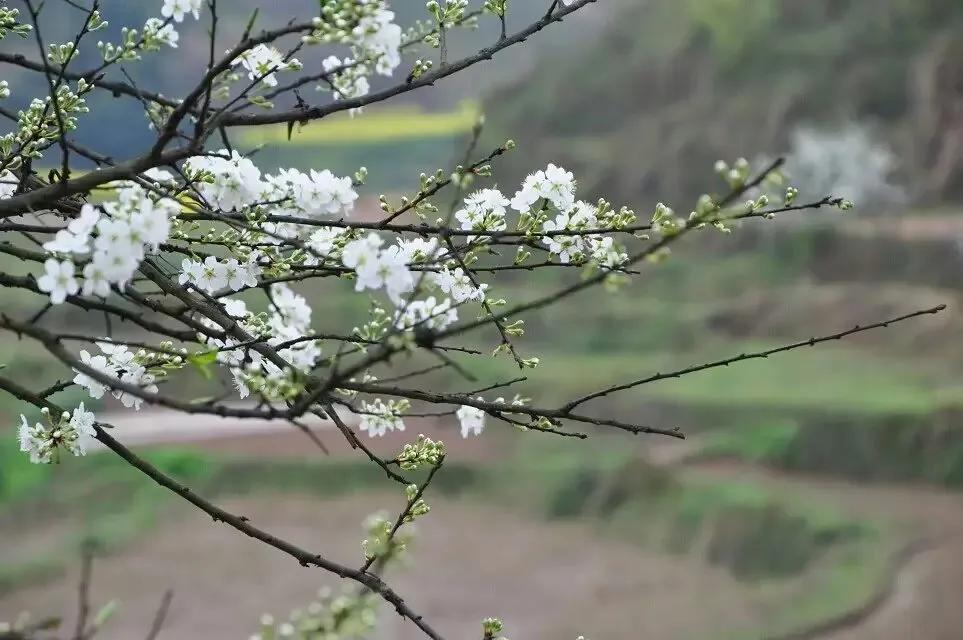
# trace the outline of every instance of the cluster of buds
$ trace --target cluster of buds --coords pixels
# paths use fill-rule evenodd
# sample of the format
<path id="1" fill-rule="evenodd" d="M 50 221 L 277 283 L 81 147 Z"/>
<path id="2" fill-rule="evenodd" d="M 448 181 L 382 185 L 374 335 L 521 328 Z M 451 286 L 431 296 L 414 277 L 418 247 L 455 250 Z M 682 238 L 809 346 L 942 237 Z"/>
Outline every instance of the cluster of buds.
<path id="1" fill-rule="evenodd" d="M 434 441 L 423 434 L 419 434 L 416 442 L 405 444 L 401 453 L 397 456 L 396 461 L 403 470 L 415 470 L 426 467 L 433 467 L 439 464 L 445 455 L 445 444 L 440 441 Z"/>

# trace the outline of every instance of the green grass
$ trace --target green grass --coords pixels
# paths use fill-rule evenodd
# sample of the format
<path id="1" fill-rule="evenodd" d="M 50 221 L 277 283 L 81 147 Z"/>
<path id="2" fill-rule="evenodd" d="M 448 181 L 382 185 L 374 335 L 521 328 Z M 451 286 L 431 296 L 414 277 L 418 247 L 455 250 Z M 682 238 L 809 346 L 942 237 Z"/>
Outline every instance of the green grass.
<path id="1" fill-rule="evenodd" d="M 732 428 L 716 430 L 707 435 L 707 440 L 700 453 L 709 457 L 732 457 L 751 462 L 767 463 L 778 459 L 786 454 L 798 434 L 799 425 L 791 419 L 775 419 L 770 421 L 750 422 Z"/>
<path id="2" fill-rule="evenodd" d="M 788 470 L 839 476 L 861 481 L 924 482 L 950 487 L 963 487 L 963 433 L 958 424 L 960 411 L 949 410 L 919 415 L 854 416 L 847 419 L 835 416 L 817 416 L 810 419 L 798 416 L 793 419 L 766 417 L 716 430 L 708 434 L 700 455 L 711 457 L 728 457 Z"/>
<path id="3" fill-rule="evenodd" d="M 692 408 L 729 408 L 773 412 L 813 411 L 857 415 L 925 415 L 944 406 L 963 391 L 960 384 L 952 380 L 941 379 L 900 360 L 874 356 L 848 348 L 826 346 L 816 349 L 780 355 L 767 360 L 750 361 L 649 384 L 609 397 L 613 403 L 628 402 L 639 404 L 651 399 Z M 566 351 L 536 350 L 541 359 L 541 367 L 528 374 L 530 389 L 547 392 L 549 398 L 561 399 L 613 384 L 686 367 L 726 355 L 732 355 L 763 347 L 758 342 L 733 341 L 719 342 L 709 349 L 696 351 L 636 351 L 575 353 Z M 488 362 L 478 369 L 483 378 L 503 372 L 502 362 Z"/>
<path id="4" fill-rule="evenodd" d="M 809 409 L 867 414 L 923 414 L 941 406 L 963 390 L 957 382 L 938 379 L 913 369 L 912 365 L 894 358 L 876 357 L 853 349 L 824 346 L 819 348 L 776 356 L 768 360 L 749 362 L 695 374 L 677 383 L 668 382 L 649 392 L 656 397 L 692 404 L 734 404 L 762 409 L 772 408 Z M 732 352 L 739 353 L 764 346 L 752 343 L 732 344 Z"/>
<path id="5" fill-rule="evenodd" d="M 27 494 L 33 489 L 48 481 L 50 477 L 50 467 L 31 464 L 27 458 L 20 450 L 12 429 L 5 429 L 1 432 L 4 436 L 0 443 L 0 506 L 19 497 Z"/>

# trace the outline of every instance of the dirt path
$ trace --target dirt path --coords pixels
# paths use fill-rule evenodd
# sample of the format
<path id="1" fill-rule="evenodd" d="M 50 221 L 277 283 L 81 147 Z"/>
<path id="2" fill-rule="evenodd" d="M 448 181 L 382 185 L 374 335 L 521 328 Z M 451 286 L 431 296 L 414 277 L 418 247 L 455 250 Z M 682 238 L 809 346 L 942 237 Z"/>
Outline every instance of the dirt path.
<path id="1" fill-rule="evenodd" d="M 480 619 L 491 614 L 504 618 L 509 636 L 534 640 L 571 640 L 587 632 L 594 638 L 622 638 L 630 628 L 634 637 L 653 639 L 709 638 L 719 619 L 750 626 L 757 615 L 735 580 L 725 570 L 713 570 L 690 558 L 643 552 L 636 546 L 607 539 L 600 545 L 597 531 L 589 526 L 527 518 L 490 507 L 435 500 L 433 516 L 423 521 L 410 565 L 387 577 L 409 602 L 448 638 L 480 638 Z M 184 506 L 161 528 L 118 555 L 99 560 L 94 569 L 93 596 L 98 603 L 117 597 L 122 607 L 100 639 L 121 640 L 144 637 L 163 589 L 174 588 L 175 598 L 162 639 L 236 640 L 249 637 L 263 611 L 285 618 L 291 609 L 308 604 L 321 584 L 334 584 L 322 571 L 305 568 L 264 545 L 217 525 Z M 325 502 L 288 496 L 229 501 L 227 506 L 277 534 L 309 548 L 325 549 L 330 558 L 360 565 L 361 520 L 371 511 L 397 507 L 398 496 L 366 494 Z M 16 592 L 0 600 L 0 620 L 13 618 L 23 608 L 40 613 L 76 610 L 76 575 L 64 581 Z M 421 639 L 420 632 L 386 608 L 378 637 L 383 640 Z"/>

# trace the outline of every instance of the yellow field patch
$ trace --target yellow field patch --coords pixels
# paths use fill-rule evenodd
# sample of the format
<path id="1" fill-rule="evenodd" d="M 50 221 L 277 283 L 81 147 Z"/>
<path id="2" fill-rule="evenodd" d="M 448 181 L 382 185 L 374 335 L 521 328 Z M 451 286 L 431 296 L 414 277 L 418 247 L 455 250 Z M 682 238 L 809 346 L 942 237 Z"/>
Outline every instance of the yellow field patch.
<path id="1" fill-rule="evenodd" d="M 403 106 L 376 110 L 372 109 L 353 117 L 347 114 L 337 114 L 301 127 L 296 125 L 292 133 L 290 143 L 313 146 L 331 144 L 359 143 L 370 144 L 402 140 L 453 137 L 469 132 L 477 121 L 479 114 L 478 106 L 471 102 L 464 102 L 455 110 L 444 112 L 428 112 L 416 106 Z M 287 124 L 273 126 L 247 127 L 240 130 L 239 138 L 244 144 L 252 146 L 288 143 Z"/>

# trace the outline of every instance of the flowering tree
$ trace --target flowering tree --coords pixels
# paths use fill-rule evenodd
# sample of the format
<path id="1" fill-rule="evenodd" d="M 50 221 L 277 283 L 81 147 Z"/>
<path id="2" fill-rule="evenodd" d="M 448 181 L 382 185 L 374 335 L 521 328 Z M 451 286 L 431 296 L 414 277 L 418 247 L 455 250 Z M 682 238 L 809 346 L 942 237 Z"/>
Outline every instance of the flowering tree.
<path id="1" fill-rule="evenodd" d="M 481 151 L 477 125 L 461 165 L 430 175 L 413 176 L 414 193 L 395 202 L 381 195 L 381 219 L 362 220 L 351 217 L 368 172 L 340 177 L 325 169 L 264 171 L 234 147 L 231 133 L 240 126 L 303 125 L 345 110 L 363 119 L 362 108 L 439 82 L 493 56 L 591 4 L 594 0 L 547 1 L 543 16 L 514 34 L 507 29 L 508 0 L 428 0 L 424 20 L 406 29 L 396 23 L 386 0 L 321 0 L 319 15 L 260 31 L 254 15 L 241 34 L 220 33 L 216 0 L 165 0 L 141 28 L 123 28 L 118 39 L 91 44 L 95 32 L 110 32 L 96 0 L 89 6 L 66 0 L 77 20 L 76 36 L 65 43 L 46 42 L 41 35 L 40 4 L 25 0 L 23 9 L 0 7 L 0 37 L 34 40 L 37 57 L 0 52 L 0 62 L 41 75 L 50 91 L 17 112 L 0 107 L 13 129 L 0 138 L 0 252 L 15 258 L 23 273 L 0 272 L 0 286 L 35 293 L 36 309 L 28 315 L 0 313 L 0 328 L 35 342 L 70 371 L 63 383 L 36 389 L 10 375 L 0 376 L 0 388 L 42 412 L 38 421 L 22 416 L 17 436 L 25 456 L 42 465 L 85 453 L 95 440 L 157 483 L 226 525 L 308 565 L 334 573 L 354 585 L 347 597 L 318 604 L 316 614 L 277 626 L 268 618 L 259 637 L 354 637 L 368 632 L 373 604 L 383 600 L 432 639 L 442 636 L 378 575 L 405 546 L 405 525 L 428 512 L 423 495 L 445 459 L 444 445 L 421 435 L 390 460 L 376 456 L 358 430 L 372 438 L 403 429 L 407 415 L 451 415 L 460 423 L 462 437 L 479 436 L 490 421 L 546 437 L 585 438 L 598 429 L 681 438 L 679 430 L 616 420 L 584 408 L 592 401 L 649 383 L 831 340 L 941 309 L 926 310 L 773 349 L 647 376 L 583 394 L 559 406 L 546 406 L 517 393 L 522 377 L 466 392 L 445 392 L 419 385 L 419 375 L 444 367 L 471 379 L 471 361 L 503 357 L 523 372 L 540 364 L 524 350 L 522 313 L 560 304 L 594 286 L 619 286 L 690 233 L 716 229 L 727 233 L 735 223 L 825 207 L 849 208 L 852 204 L 834 195 L 801 204 L 791 186 L 772 192 L 781 162 L 754 170 L 744 160 L 716 166 L 725 192 L 702 197 L 687 217 L 660 203 L 646 218 L 601 199 L 585 200 L 572 173 L 550 163 L 508 193 L 489 185 L 498 158 L 513 149 L 512 141 Z M 331 420 L 348 443 L 405 490 L 405 506 L 397 518 L 372 520 L 359 567 L 342 565 L 288 542 L 213 504 L 165 474 L 124 445 L 124 425 L 99 422 L 86 405 L 58 405 L 56 395 L 72 387 L 135 412 L 151 405 L 192 414 L 283 421 L 315 438 L 303 420 L 311 416 Z M 183 98 L 172 99 L 135 82 L 126 68 L 178 46 L 180 25 L 195 19 L 209 22 L 210 51 Z M 131 126 L 150 126 L 156 134 L 152 145 L 120 161 L 72 140 L 96 93 L 112 94 L 130 102 Z M 356 329 L 318 328 L 302 287 L 318 281 L 378 300 Z M 576 276 L 556 290 L 534 291 L 528 299 L 508 301 L 499 296 L 500 274 L 559 268 Z M 215 370 L 231 391 L 215 398 L 164 393 L 163 386 L 192 368 Z M 502 34 L 490 45 L 463 59 L 449 59 L 448 39 L 483 20 L 496 20 Z M 63 304 L 104 318 L 103 331 L 67 333 L 45 321 L 48 310 Z M 477 352 L 458 339 L 484 328 L 494 329 L 493 354 Z M 317 85 L 329 95 L 315 105 L 304 101 L 297 89 Z M 430 368 L 406 369 L 403 355 L 420 354 L 434 362 Z M 500 622 L 487 618 L 480 632 L 487 639 L 500 634 Z M 41 161 L 56 167 L 43 177 L 34 170 Z M 75 169 L 78 157 L 98 168 L 85 172 Z M 11 98 L 8 82 L 0 81 L 2 98 Z M 227 52 L 214 44 L 230 37 Z"/>

